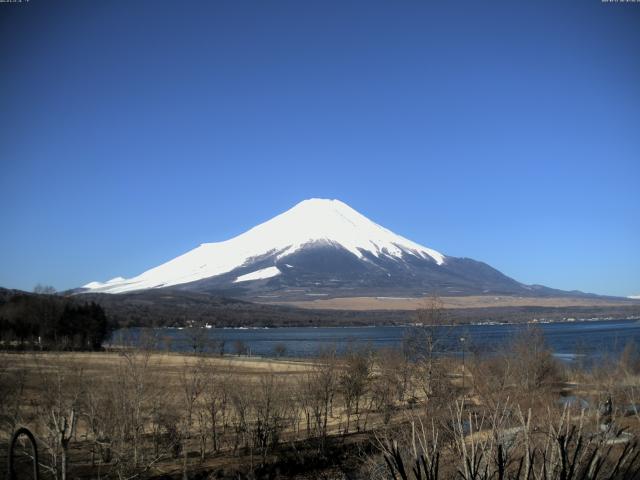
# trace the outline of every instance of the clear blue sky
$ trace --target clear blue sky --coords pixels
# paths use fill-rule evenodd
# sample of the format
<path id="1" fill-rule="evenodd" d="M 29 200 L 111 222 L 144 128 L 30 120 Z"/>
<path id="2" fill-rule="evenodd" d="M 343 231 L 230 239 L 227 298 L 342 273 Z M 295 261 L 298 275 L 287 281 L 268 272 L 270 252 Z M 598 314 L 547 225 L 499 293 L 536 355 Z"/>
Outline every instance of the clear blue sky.
<path id="1" fill-rule="evenodd" d="M 603 3 L 599 0 L 505 2 L 349 1 L 144 1 L 74 2 L 34 0 L 21 4 L 0 4 L 0 286 L 31 290 L 38 281 L 63 289 L 120 275 L 130 277 L 203 243 L 227 239 L 309 197 L 338 198 L 395 232 L 447 254 L 483 260 L 522 282 L 615 295 L 640 294 L 640 4 Z"/>

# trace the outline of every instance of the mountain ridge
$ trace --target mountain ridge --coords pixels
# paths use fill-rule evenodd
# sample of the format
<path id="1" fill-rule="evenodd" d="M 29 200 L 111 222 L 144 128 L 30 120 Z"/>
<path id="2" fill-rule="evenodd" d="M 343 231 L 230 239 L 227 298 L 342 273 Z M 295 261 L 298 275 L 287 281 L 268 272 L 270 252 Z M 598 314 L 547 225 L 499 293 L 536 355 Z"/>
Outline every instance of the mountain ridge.
<path id="1" fill-rule="evenodd" d="M 547 287 L 520 283 L 487 264 L 469 258 L 448 256 L 399 235 L 374 222 L 339 200 L 309 199 L 229 240 L 212 243 L 204 243 L 180 256 L 129 279 L 117 277 L 106 282 L 89 282 L 77 292 L 107 293 L 114 294 L 161 288 L 217 294 L 254 300 L 279 298 L 285 301 L 307 299 L 311 297 L 328 297 L 387 295 L 406 295 L 418 297 L 435 293 L 441 295 L 476 295 L 571 296 L 591 295 L 580 292 L 567 292 Z"/>

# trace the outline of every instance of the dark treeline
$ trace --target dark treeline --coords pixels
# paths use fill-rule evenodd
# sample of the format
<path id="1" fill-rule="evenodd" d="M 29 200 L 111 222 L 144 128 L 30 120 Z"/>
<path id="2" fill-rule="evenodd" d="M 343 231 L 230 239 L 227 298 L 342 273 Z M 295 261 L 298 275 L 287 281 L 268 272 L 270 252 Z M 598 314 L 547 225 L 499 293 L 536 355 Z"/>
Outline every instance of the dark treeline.
<path id="1" fill-rule="evenodd" d="M 49 294 L 44 295 L 40 294 L 17 293 L 3 299 L 0 305 L 0 348 L 7 349 L 83 350 L 100 350 L 102 342 L 108 338 L 113 328 L 102 307 L 94 302 L 86 303 L 72 299 Z"/>
<path id="2" fill-rule="evenodd" d="M 109 324 L 120 328 L 135 327 L 182 327 L 194 324 L 209 324 L 218 327 L 280 327 L 372 325 L 405 325 L 416 321 L 414 311 L 379 311 L 311 310 L 271 304 L 261 304 L 207 294 L 164 289 L 112 295 L 106 294 L 86 294 L 69 296 L 53 295 L 45 289 L 36 294 L 0 288 L 0 344 L 4 348 L 16 348 L 96 349 L 99 341 L 109 338 Z M 536 318 L 557 321 L 569 318 L 627 318 L 640 316 L 640 305 L 631 304 L 618 306 L 568 307 L 498 307 L 446 309 L 443 313 L 446 323 L 465 324 L 484 321 L 526 323 Z"/>

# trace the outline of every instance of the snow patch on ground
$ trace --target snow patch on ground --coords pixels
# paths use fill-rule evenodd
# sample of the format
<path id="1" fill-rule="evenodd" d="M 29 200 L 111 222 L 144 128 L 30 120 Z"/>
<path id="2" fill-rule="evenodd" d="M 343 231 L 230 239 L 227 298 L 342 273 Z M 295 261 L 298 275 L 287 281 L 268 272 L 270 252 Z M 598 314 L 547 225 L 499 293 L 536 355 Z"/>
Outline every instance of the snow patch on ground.
<path id="1" fill-rule="evenodd" d="M 269 278 L 279 275 L 281 272 L 277 267 L 273 266 L 242 275 L 236 278 L 233 283 L 237 283 L 241 282 L 257 280 Z"/>

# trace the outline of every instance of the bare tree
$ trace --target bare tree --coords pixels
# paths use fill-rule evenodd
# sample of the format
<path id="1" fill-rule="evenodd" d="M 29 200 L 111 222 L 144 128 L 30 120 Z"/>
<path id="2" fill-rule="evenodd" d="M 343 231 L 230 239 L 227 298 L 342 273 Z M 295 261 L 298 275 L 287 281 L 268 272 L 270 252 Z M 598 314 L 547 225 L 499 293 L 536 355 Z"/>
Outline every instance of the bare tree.
<path id="1" fill-rule="evenodd" d="M 233 451 L 235 455 L 240 447 L 248 452 L 249 448 L 249 440 L 248 436 L 250 417 L 250 409 L 253 402 L 253 392 L 252 387 L 243 382 L 236 382 L 230 394 L 230 398 L 232 410 L 232 417 L 231 421 L 234 431 L 234 438 Z"/>
<path id="2" fill-rule="evenodd" d="M 510 355 L 496 353 L 486 357 L 476 354 L 471 362 L 467 362 L 467 370 L 470 375 L 473 392 L 478 396 L 484 405 L 493 408 L 502 403 L 509 397 L 509 391 L 512 385 L 512 381 L 514 365 L 512 364 Z"/>
<path id="3" fill-rule="evenodd" d="M 220 442 L 221 428 L 223 433 L 227 422 L 229 399 L 229 389 L 230 381 L 229 374 L 222 371 L 214 366 L 209 366 L 206 375 L 206 380 L 203 391 L 203 407 L 207 416 L 207 423 L 209 427 L 212 443 L 212 448 L 216 453 L 221 447 Z"/>
<path id="4" fill-rule="evenodd" d="M 369 349 L 363 348 L 355 348 L 352 346 L 346 353 L 344 359 L 344 368 L 340 371 L 339 382 L 345 405 L 346 420 L 345 433 L 348 433 L 350 426 L 351 418 L 355 416 L 355 427 L 358 432 L 360 428 L 361 400 L 368 390 L 371 375 L 373 355 Z"/>
<path id="5" fill-rule="evenodd" d="M 446 372 L 442 363 L 443 339 L 447 334 L 447 319 L 441 299 L 436 295 L 432 295 L 420 309 L 416 310 L 415 317 L 415 327 L 408 332 L 408 338 L 405 338 L 404 347 L 415 363 L 414 378 L 416 384 L 427 407 L 434 398 L 442 398 L 443 392 L 447 391 L 449 386 L 446 381 Z"/>
<path id="6" fill-rule="evenodd" d="M 378 351 L 378 358 L 377 363 L 379 371 L 380 379 L 386 383 L 394 390 L 397 401 L 403 402 L 407 394 L 411 388 L 414 364 L 409 357 L 405 348 L 394 348 L 392 349 L 382 349 Z"/>
<path id="7" fill-rule="evenodd" d="M 333 401 L 338 388 L 338 368 L 335 350 L 331 349 L 320 353 L 319 357 L 313 365 L 312 369 L 306 376 L 305 381 L 306 393 L 308 402 L 307 406 L 311 414 L 311 424 L 313 425 L 314 435 L 319 441 L 320 450 L 324 452 L 326 445 L 326 440 L 328 433 L 328 423 Z"/>
<path id="8" fill-rule="evenodd" d="M 64 480 L 68 478 L 69 467 L 68 462 L 69 445 L 76 432 L 79 413 L 80 396 L 82 392 L 82 369 L 77 365 L 66 367 L 57 363 L 47 366 L 40 364 L 38 366 L 39 381 L 45 393 L 34 406 L 38 417 L 44 429 L 44 435 L 43 442 L 50 459 L 49 463 L 42 465 L 57 479 Z"/>
<path id="9" fill-rule="evenodd" d="M 290 397 L 283 379 L 271 373 L 261 376 L 254 400 L 253 442 L 255 446 L 262 454 L 262 462 L 265 463 L 268 452 L 279 443 L 281 435 L 285 428 L 289 415 L 291 404 L 288 400 Z"/>
<path id="10" fill-rule="evenodd" d="M 415 403 L 415 395 L 413 389 L 415 370 L 415 364 L 408 356 L 405 349 L 382 349 L 377 352 L 375 374 L 371 383 L 372 401 L 376 410 L 383 414 L 383 423 L 387 426 L 391 419 L 398 402 L 402 403 L 408 395 L 411 403 Z"/>
<path id="11" fill-rule="evenodd" d="M 52 295 L 56 293 L 56 289 L 52 286 L 48 285 L 44 285 L 39 283 L 34 287 L 33 292 L 37 294 L 41 294 Z"/>
<path id="12" fill-rule="evenodd" d="M 180 384 L 182 396 L 181 408 L 182 414 L 181 429 L 182 427 L 182 437 L 185 441 L 190 438 L 196 409 L 196 405 L 203 391 L 204 385 L 204 373 L 205 369 L 202 359 L 199 359 L 194 365 L 185 362 L 180 376 Z M 183 447 L 183 478 L 187 480 L 188 450 L 186 444 Z"/>
<path id="13" fill-rule="evenodd" d="M 96 464 L 96 453 L 102 463 L 107 463 L 111 461 L 111 455 L 110 440 L 108 432 L 108 427 L 109 423 L 108 417 L 114 413 L 114 409 L 111 403 L 112 398 L 108 393 L 108 389 L 104 389 L 104 378 L 98 381 L 94 378 L 89 377 L 85 380 L 86 388 L 82 400 L 82 416 L 85 421 L 87 429 L 85 436 L 91 444 L 91 462 L 92 466 Z"/>
<path id="14" fill-rule="evenodd" d="M 104 435 L 101 441 L 101 447 L 114 463 L 114 472 L 120 478 L 125 479 L 148 470 L 159 460 L 158 456 L 152 455 L 145 449 L 147 429 L 153 425 L 149 407 L 161 393 L 161 386 L 152 367 L 150 348 L 127 349 L 120 353 L 120 361 L 116 367 L 105 406 L 110 414 L 105 417 L 103 429 Z"/>
<path id="15" fill-rule="evenodd" d="M 184 329 L 185 335 L 194 354 L 203 353 L 210 345 L 208 329 L 204 327 L 204 322 L 197 322 L 193 321 Z"/>
<path id="16" fill-rule="evenodd" d="M 558 365 L 546 343 L 541 330 L 535 327 L 528 327 L 517 336 L 510 347 L 510 353 L 515 383 L 527 393 L 534 391 L 539 392 L 542 388 L 547 388 L 553 383 L 561 379 L 561 374 Z"/>

